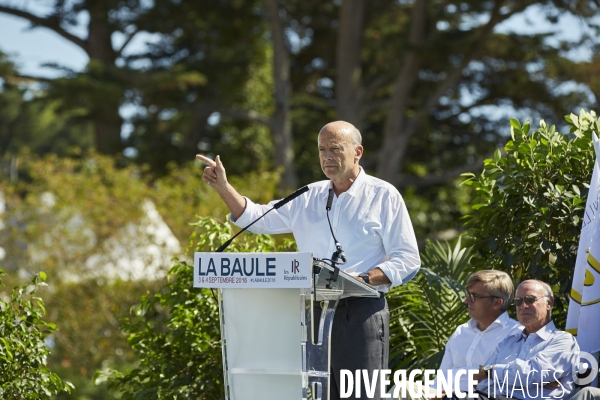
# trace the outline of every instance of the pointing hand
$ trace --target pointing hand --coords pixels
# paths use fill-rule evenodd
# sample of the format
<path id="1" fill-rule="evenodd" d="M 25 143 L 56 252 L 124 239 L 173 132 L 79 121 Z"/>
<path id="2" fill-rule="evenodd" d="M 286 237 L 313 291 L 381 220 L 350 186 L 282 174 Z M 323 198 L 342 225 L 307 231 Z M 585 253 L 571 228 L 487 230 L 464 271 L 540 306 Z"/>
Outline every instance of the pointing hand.
<path id="1" fill-rule="evenodd" d="M 226 172 L 218 154 L 214 161 L 204 156 L 198 154 L 195 157 L 203 162 L 208 166 L 204 170 L 202 180 L 214 189 L 217 190 L 223 189 L 227 187 L 227 181 Z"/>

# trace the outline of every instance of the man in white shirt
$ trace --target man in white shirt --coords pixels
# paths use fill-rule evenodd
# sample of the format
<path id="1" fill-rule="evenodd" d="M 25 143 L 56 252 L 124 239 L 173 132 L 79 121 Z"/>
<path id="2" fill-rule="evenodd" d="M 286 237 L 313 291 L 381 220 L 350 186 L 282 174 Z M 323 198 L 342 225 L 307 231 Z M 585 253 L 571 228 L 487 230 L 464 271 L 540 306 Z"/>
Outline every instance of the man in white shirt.
<path id="1" fill-rule="evenodd" d="M 462 370 L 477 369 L 486 362 L 500 342 L 507 336 L 520 333 L 522 326 L 516 321 L 508 316 L 507 312 L 513 293 L 514 288 L 511 278 L 505 272 L 493 270 L 481 270 L 471 275 L 466 282 L 467 296 L 464 301 L 467 306 L 468 313 L 471 318 L 468 322 L 458 327 L 447 342 L 444 355 L 439 369 L 449 376 L 447 372 L 452 371 L 452 377 L 456 376 L 457 371 Z M 468 376 L 463 374 L 460 381 L 460 389 L 463 393 L 468 391 Z"/>
<path id="2" fill-rule="evenodd" d="M 573 371 L 578 365 L 579 346 L 571 334 L 557 330 L 551 318 L 551 312 L 554 300 L 552 291 L 549 285 L 537 280 L 526 280 L 519 285 L 513 301 L 517 309 L 517 318 L 524 327 L 521 334 L 508 336 L 499 344 L 475 378 L 481 382 L 477 385 L 480 400 L 511 398 L 523 400 L 548 398 L 559 399 L 568 399 L 574 392 Z"/>
<path id="3" fill-rule="evenodd" d="M 392 185 L 366 174 L 358 164 L 363 152 L 360 132 L 351 124 L 341 121 L 326 124 L 319 133 L 318 142 L 321 168 L 329 180 L 312 183 L 308 192 L 268 214 L 250 228 L 253 233 L 293 233 L 300 251 L 311 251 L 316 258 L 329 259 L 337 249 L 327 223 L 326 205 L 330 187 L 335 193 L 330 214 L 334 234 L 343 247 L 348 262 L 339 268 L 374 286 L 382 293 L 414 276 L 420 266 L 420 261 L 415 235 L 402 197 Z M 382 295 L 379 299 L 353 298 L 343 299 L 338 306 L 333 323 L 331 356 L 332 372 L 330 399 L 339 399 L 340 369 L 366 369 L 370 371 L 387 368 L 389 328 L 389 313 L 385 299 Z M 271 208 L 275 202 L 265 205 L 258 205 L 238 193 L 227 181 L 225 169 L 218 155 L 214 161 L 198 154 L 198 158 L 207 164 L 203 176 L 204 181 L 218 192 L 230 211 L 232 221 L 239 226 L 245 226 Z M 360 392 L 365 397 L 364 386 Z M 379 396 L 379 386 L 375 392 Z"/>

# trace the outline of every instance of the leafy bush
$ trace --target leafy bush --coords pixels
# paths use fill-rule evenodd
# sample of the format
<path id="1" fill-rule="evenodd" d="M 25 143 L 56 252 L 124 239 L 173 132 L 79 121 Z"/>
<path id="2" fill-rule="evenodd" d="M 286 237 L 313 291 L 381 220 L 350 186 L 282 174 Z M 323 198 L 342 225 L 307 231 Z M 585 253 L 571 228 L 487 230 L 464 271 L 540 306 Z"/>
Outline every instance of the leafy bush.
<path id="1" fill-rule="evenodd" d="M 465 174 L 468 178 L 465 183 L 475 189 L 477 197 L 471 213 L 465 217 L 465 224 L 477 254 L 472 261 L 476 268 L 496 268 L 508 272 L 516 282 L 531 278 L 543 280 L 553 286 L 553 290 L 559 293 L 554 312 L 560 326 L 565 321 L 566 295 L 570 289 L 584 209 L 595 156 L 591 139 L 591 131 L 600 131 L 600 121 L 594 112 L 588 113 L 582 110 L 578 116 L 572 114 L 565 119 L 571 124 L 570 135 L 561 134 L 541 120 L 538 130 L 531 131 L 529 121 L 522 124 L 511 118 L 511 139 L 505 146 L 506 155 L 497 150 L 493 159 L 486 160 L 481 175 Z"/>
<path id="2" fill-rule="evenodd" d="M 4 399 L 31 399 L 48 398 L 52 395 L 62 392 L 69 392 L 73 386 L 69 383 L 64 381 L 46 367 L 49 350 L 46 346 L 46 338 L 57 329 L 55 325 L 44 321 L 45 310 L 43 302 L 37 295 L 37 289 L 45 284 L 45 274 L 41 273 L 34 277 L 30 285 L 14 288 L 8 300 L 0 300 L 0 397 Z M 0 276 L 5 274 L 0 268 Z"/>

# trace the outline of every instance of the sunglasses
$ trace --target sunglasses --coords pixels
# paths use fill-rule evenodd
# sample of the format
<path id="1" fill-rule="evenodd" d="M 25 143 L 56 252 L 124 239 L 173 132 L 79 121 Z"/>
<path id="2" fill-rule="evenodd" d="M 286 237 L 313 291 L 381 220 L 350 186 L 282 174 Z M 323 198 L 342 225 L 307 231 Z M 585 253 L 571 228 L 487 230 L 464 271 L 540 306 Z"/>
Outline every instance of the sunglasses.
<path id="1" fill-rule="evenodd" d="M 537 301 L 537 300 L 549 296 L 545 295 L 540 297 L 537 297 L 533 295 L 528 295 L 522 298 L 516 296 L 513 300 L 513 304 L 518 307 L 519 306 L 524 302 L 529 305 L 531 305 Z"/>
<path id="2" fill-rule="evenodd" d="M 497 298 L 497 296 L 491 296 L 493 295 L 487 296 L 483 296 L 473 293 L 466 291 L 467 296 L 466 296 L 470 301 L 474 303 L 475 302 L 479 299 L 490 298 Z"/>

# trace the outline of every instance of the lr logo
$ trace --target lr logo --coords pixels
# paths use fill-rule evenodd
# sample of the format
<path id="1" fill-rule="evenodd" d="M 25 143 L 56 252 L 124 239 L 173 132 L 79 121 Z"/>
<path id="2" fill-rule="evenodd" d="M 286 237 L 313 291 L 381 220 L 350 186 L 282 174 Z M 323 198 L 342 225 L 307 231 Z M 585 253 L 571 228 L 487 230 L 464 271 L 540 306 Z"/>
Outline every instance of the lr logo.
<path id="1" fill-rule="evenodd" d="M 293 274 L 297 274 L 299 271 L 299 263 L 295 258 L 292 262 L 292 272 Z"/>

